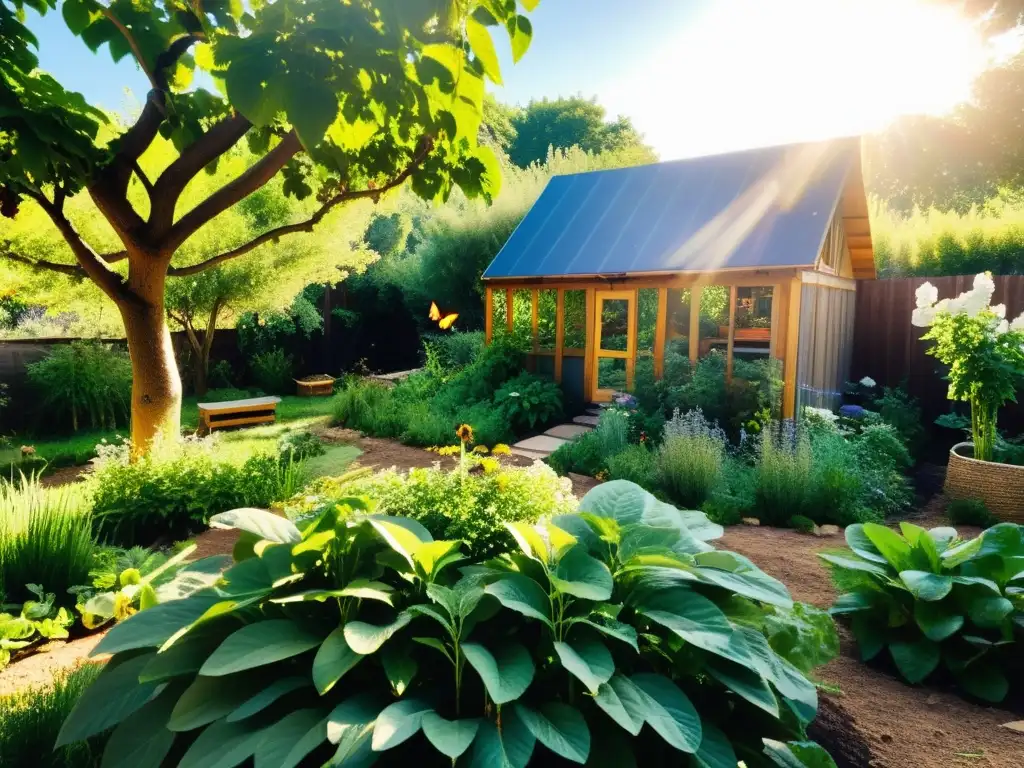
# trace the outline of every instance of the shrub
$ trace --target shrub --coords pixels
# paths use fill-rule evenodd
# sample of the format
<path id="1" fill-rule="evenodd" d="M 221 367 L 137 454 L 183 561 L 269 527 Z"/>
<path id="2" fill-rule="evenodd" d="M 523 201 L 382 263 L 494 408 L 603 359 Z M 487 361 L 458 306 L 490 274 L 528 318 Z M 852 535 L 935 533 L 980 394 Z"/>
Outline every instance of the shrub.
<path id="1" fill-rule="evenodd" d="M 99 768 L 106 736 L 100 735 L 53 750 L 53 746 L 63 722 L 83 693 L 101 674 L 103 666 L 98 664 L 84 664 L 74 669 L 57 671 L 49 683 L 0 697 L 0 750 L 5 768 Z"/>
<path id="2" fill-rule="evenodd" d="M 484 332 L 455 332 L 441 334 L 424 343 L 426 363 L 425 367 L 430 374 L 443 381 L 463 368 L 473 363 L 482 353 L 485 348 Z"/>
<path id="3" fill-rule="evenodd" d="M 31 598 L 26 584 L 39 584 L 59 595 L 59 605 L 73 605 L 74 600 L 68 598 L 67 589 L 87 581 L 94 550 L 89 504 L 82 487 L 78 485 L 49 488 L 43 487 L 36 476 L 22 477 L 11 483 L 0 478 L 0 601 L 22 602 Z"/>
<path id="4" fill-rule="evenodd" d="M 724 431 L 708 422 L 699 408 L 684 414 L 676 410 L 664 428 L 664 439 L 657 457 L 657 482 L 670 499 L 689 508 L 698 509 L 707 500 L 719 481 L 725 454 L 726 440 Z"/>
<path id="5" fill-rule="evenodd" d="M 513 428 L 518 430 L 533 429 L 539 425 L 546 424 L 563 415 L 563 405 L 561 387 L 552 381 L 540 378 L 529 373 L 523 373 L 505 382 L 494 396 L 495 406 L 501 410 L 506 420 Z"/>
<path id="6" fill-rule="evenodd" d="M 954 525 L 964 525 L 988 528 L 999 523 L 998 518 L 990 511 L 982 500 L 974 498 L 954 499 L 949 501 L 947 512 L 950 522 Z"/>
<path id="7" fill-rule="evenodd" d="M 597 426 L 593 431 L 600 449 L 601 454 L 605 462 L 612 456 L 622 451 L 629 443 L 629 415 L 627 411 L 615 408 L 605 408 L 601 412 Z"/>
<path id="8" fill-rule="evenodd" d="M 103 450 L 89 481 L 94 506 L 93 519 L 95 532 L 103 541 L 120 546 L 148 545 L 163 539 L 179 540 L 204 529 L 211 515 L 241 506 L 265 507 L 294 495 L 302 486 L 301 464 L 290 460 L 282 461 L 277 455 L 260 453 L 252 455 L 241 465 L 216 457 L 213 439 L 188 439 L 181 443 L 159 447 L 146 457 L 129 462 L 127 444 Z"/>
<path id="9" fill-rule="evenodd" d="M 393 389 L 383 384 L 363 379 L 358 379 L 347 382 L 340 392 L 334 397 L 334 423 L 375 436 L 392 438 L 400 435 L 405 426 L 401 418 L 404 415 L 398 407 Z"/>
<path id="10" fill-rule="evenodd" d="M 608 476 L 612 479 L 626 480 L 646 488 L 653 486 L 656 469 L 656 463 L 655 454 L 644 445 L 629 445 L 620 452 L 607 459 Z"/>
<path id="11" fill-rule="evenodd" d="M 911 452 L 915 452 L 920 448 L 925 436 L 925 432 L 922 422 L 922 411 L 917 399 L 912 396 L 902 387 L 885 387 L 881 396 L 874 400 L 873 407 L 878 412 L 885 423 L 891 425 L 896 431 L 905 447 Z"/>
<path id="12" fill-rule="evenodd" d="M 130 361 L 127 354 L 110 346 L 90 341 L 74 341 L 69 344 L 56 346 L 44 359 L 28 365 L 26 370 L 35 395 L 34 401 L 40 414 L 48 420 L 59 421 L 77 431 L 85 420 L 92 429 L 112 429 L 119 425 L 127 425 L 130 412 L 132 377 Z"/>
<path id="13" fill-rule="evenodd" d="M 847 551 L 819 555 L 829 566 L 841 594 L 830 612 L 849 619 L 863 659 L 871 660 L 887 649 L 899 673 L 910 683 L 923 682 L 942 666 L 968 694 L 992 702 L 1003 701 L 1012 686 L 1020 686 L 1022 667 L 1019 642 L 1024 636 L 1024 615 L 1018 603 L 1020 561 L 1024 554 L 1021 525 L 998 524 L 971 541 L 961 541 L 953 528 L 937 528 L 929 530 L 904 522 L 900 526 L 903 535 L 877 524 L 851 525 L 846 530 Z"/>
<path id="14" fill-rule="evenodd" d="M 473 404 L 492 400 L 498 389 L 507 381 L 520 374 L 523 370 L 522 353 L 502 340 L 495 340 L 492 344 L 486 347 L 472 364 L 468 365 L 452 377 L 433 398 L 431 407 L 440 412 L 455 413 L 461 408 Z"/>
<path id="15" fill-rule="evenodd" d="M 789 521 L 788 526 L 799 532 L 807 534 L 813 533 L 817 526 L 813 520 L 803 515 L 794 515 Z"/>
<path id="16" fill-rule="evenodd" d="M 0 669 L 7 665 L 14 655 L 38 643 L 53 640 L 66 640 L 69 635 L 68 629 L 74 622 L 73 615 L 64 607 L 57 607 L 55 593 L 48 593 L 39 584 L 28 584 L 27 589 L 34 597 L 23 602 L 19 610 L 16 604 L 7 604 L 2 607 L 6 610 L 0 613 Z M 5 609 L 14 609 L 18 614 L 10 613 Z"/>
<path id="17" fill-rule="evenodd" d="M 265 352 L 259 353 L 253 356 L 250 361 L 253 381 L 258 387 L 266 392 L 279 395 L 293 393 L 295 388 L 293 377 L 293 361 L 282 349 L 276 348 Z"/>
<path id="18" fill-rule="evenodd" d="M 458 542 L 435 541 L 415 520 L 362 515 L 368 501 L 357 496 L 307 522 L 302 529 L 259 510 L 238 511 L 220 522 L 243 529 L 235 565 L 224 573 L 216 595 L 201 593 L 144 612 L 111 629 L 95 650 L 114 654 L 105 683 L 88 689 L 63 725 L 57 744 L 64 745 L 113 727 L 109 757 L 128 759 L 129 749 L 145 738 L 151 765 L 175 750 L 184 766 L 216 749 L 262 765 L 378 760 L 380 765 L 445 764 L 464 755 L 475 765 L 549 764 L 559 758 L 584 764 L 591 754 L 606 756 L 615 764 L 668 765 L 687 759 L 732 766 L 741 754 L 750 768 L 774 765 L 833 764 L 821 748 L 804 741 L 818 698 L 804 670 L 836 646 L 834 628 L 811 610 L 795 607 L 786 589 L 743 557 L 705 543 L 722 532 L 699 513 L 681 513 L 625 482 L 595 488 L 582 503 L 589 514 L 561 516 L 557 525 L 510 525 L 520 548 L 457 576 Z M 155 654 L 171 635 L 181 655 Z M 135 716 L 123 701 L 142 702 L 155 699 Z M 659 566 L 646 564 L 651 546 L 658 550 Z"/>
<path id="19" fill-rule="evenodd" d="M 809 441 L 797 438 L 792 431 L 792 425 L 782 427 L 765 430 L 761 435 L 755 469 L 754 512 L 763 524 L 779 526 L 785 525 L 794 514 L 802 514 L 807 509 L 808 483 L 812 469 L 812 459 Z"/>
<path id="20" fill-rule="evenodd" d="M 910 453 L 897 428 L 887 423 L 866 425 L 859 434 L 850 437 L 850 441 L 856 446 L 861 457 L 876 467 L 890 467 L 905 471 L 911 468 L 914 462 Z"/>
<path id="21" fill-rule="evenodd" d="M 286 433 L 279 438 L 277 445 L 278 452 L 283 460 L 297 462 L 325 454 L 326 450 L 319 437 L 307 431 L 294 431 Z"/>
<path id="22" fill-rule="evenodd" d="M 607 460 L 603 452 L 601 440 L 596 431 L 596 429 L 580 435 L 557 449 L 547 457 L 546 461 L 558 474 L 565 475 L 571 472 L 594 477 L 603 471 L 607 471 Z"/>

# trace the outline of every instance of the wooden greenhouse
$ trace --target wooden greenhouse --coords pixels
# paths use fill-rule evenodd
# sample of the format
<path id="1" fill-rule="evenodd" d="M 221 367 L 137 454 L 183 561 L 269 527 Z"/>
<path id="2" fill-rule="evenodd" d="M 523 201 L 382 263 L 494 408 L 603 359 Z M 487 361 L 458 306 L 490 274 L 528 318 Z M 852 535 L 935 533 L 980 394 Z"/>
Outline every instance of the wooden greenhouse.
<path id="1" fill-rule="evenodd" d="M 726 376 L 732 378 L 738 360 L 777 359 L 782 363 L 784 417 L 792 417 L 802 405 L 835 407 L 849 373 L 857 280 L 876 277 L 858 140 L 846 140 L 782 146 L 628 168 L 554 177 L 484 274 L 487 340 L 499 332 L 517 335 L 528 344 L 531 368 L 560 382 L 568 395 L 579 401 L 606 402 L 614 391 L 631 389 L 638 361 L 649 358 L 657 377 L 663 373 L 667 355 L 679 354 L 693 362 L 716 351 L 725 357 Z"/>

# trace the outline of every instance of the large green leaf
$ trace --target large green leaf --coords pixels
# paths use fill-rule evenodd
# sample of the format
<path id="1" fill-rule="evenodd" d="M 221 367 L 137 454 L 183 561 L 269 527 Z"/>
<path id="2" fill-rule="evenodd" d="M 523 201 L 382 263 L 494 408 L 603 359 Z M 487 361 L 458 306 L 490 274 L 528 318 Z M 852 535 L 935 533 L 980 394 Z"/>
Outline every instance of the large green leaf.
<path id="1" fill-rule="evenodd" d="M 144 706 L 160 685 L 156 682 L 139 683 L 138 679 L 141 672 L 154 656 L 156 652 L 146 652 L 121 660 L 115 657 L 80 698 L 64 722 L 57 737 L 56 747 L 87 739 L 119 723 Z"/>
<path id="2" fill-rule="evenodd" d="M 1012 602 L 1006 598 L 976 589 L 972 591 L 967 606 L 967 613 L 972 622 L 982 628 L 998 628 L 1003 622 L 1014 610 Z"/>
<path id="3" fill-rule="evenodd" d="M 631 680 L 640 690 L 644 698 L 645 710 L 644 720 L 668 743 L 679 750 L 688 753 L 693 753 L 698 750 L 702 739 L 702 730 L 700 717 L 690 701 L 682 691 L 669 678 L 656 674 L 643 673 L 632 675 Z"/>
<path id="4" fill-rule="evenodd" d="M 641 522 L 645 509 L 657 499 L 638 485 L 624 480 L 613 480 L 594 487 L 584 496 L 579 505 L 579 511 L 602 517 L 612 518 L 622 525 Z"/>
<path id="5" fill-rule="evenodd" d="M 519 717 L 515 707 L 511 707 L 502 713 L 502 727 L 500 732 L 493 721 L 485 720 L 481 723 L 470 754 L 468 764 L 469 768 L 525 768 L 529 762 L 535 746 L 536 739 Z"/>
<path id="6" fill-rule="evenodd" d="M 672 631 L 693 645 L 741 664 L 749 663 L 749 657 L 744 639 L 735 632 L 725 614 L 709 599 L 686 588 L 680 588 L 644 593 L 634 599 L 634 606 L 637 612 Z"/>
<path id="7" fill-rule="evenodd" d="M 156 682 L 197 672 L 210 654 L 223 640 L 223 633 L 205 633 L 199 630 L 188 634 L 184 638 L 167 649 L 156 654 L 142 671 L 139 677 L 140 682 Z"/>
<path id="8" fill-rule="evenodd" d="M 598 639 L 588 634 L 579 633 L 572 640 L 554 643 L 554 648 L 564 668 L 580 680 L 592 694 L 596 695 L 601 685 L 608 682 L 616 670 L 614 661 L 607 647 Z"/>
<path id="9" fill-rule="evenodd" d="M 869 661 L 879 654 L 885 647 L 887 640 L 887 633 L 885 623 L 872 614 L 859 614 L 852 617 L 851 628 L 858 644 L 862 661 Z"/>
<path id="10" fill-rule="evenodd" d="M 961 669 L 954 669 L 954 675 L 958 683 L 967 693 L 980 699 L 994 703 L 1000 703 L 1005 699 L 1009 691 L 1009 682 L 1004 672 L 994 663 L 983 659 L 974 662 Z"/>
<path id="11" fill-rule="evenodd" d="M 384 751 L 399 745 L 417 733 L 420 729 L 424 714 L 434 710 L 430 705 L 418 699 L 411 698 L 400 700 L 389 706 L 379 713 L 374 724 L 372 740 L 372 749 L 376 752 Z"/>
<path id="12" fill-rule="evenodd" d="M 111 734 L 103 750 L 102 768 L 138 768 L 142 766 L 160 766 L 169 752 L 177 735 L 164 727 L 179 695 L 181 683 L 170 686 L 120 723 Z"/>
<path id="13" fill-rule="evenodd" d="M 473 51 L 482 65 L 485 73 L 497 86 L 502 84 L 499 61 L 493 41 L 487 28 L 473 17 L 469 17 L 466 22 L 466 29 L 468 40 Z"/>
<path id="14" fill-rule="evenodd" d="M 606 636 L 614 638 L 631 646 L 635 651 L 639 652 L 636 630 L 631 625 L 596 614 L 592 614 L 588 619 L 576 619 L 575 623 L 583 624 L 597 630 Z"/>
<path id="15" fill-rule="evenodd" d="M 477 719 L 466 719 L 451 721 L 442 718 L 434 711 L 423 714 L 421 725 L 424 735 L 437 750 L 454 761 L 469 748 L 477 734 L 481 721 Z"/>
<path id="16" fill-rule="evenodd" d="M 953 584 L 952 576 L 941 575 L 918 570 L 905 570 L 900 572 L 900 578 L 914 597 L 921 601 L 934 602 L 943 599 L 951 591 Z"/>
<path id="17" fill-rule="evenodd" d="M 738 695 L 757 707 L 777 718 L 780 712 L 778 699 L 771 687 L 761 674 L 752 669 L 721 660 L 711 663 L 708 667 L 709 674 Z"/>
<path id="18" fill-rule="evenodd" d="M 188 627 L 222 599 L 215 594 L 203 591 L 185 599 L 160 604 L 135 614 L 111 628 L 90 653 L 90 656 L 113 654 L 129 650 L 148 647 L 158 647 L 184 627 Z"/>
<path id="19" fill-rule="evenodd" d="M 859 571 L 881 577 L 886 577 L 886 569 L 881 565 L 854 557 L 830 553 L 818 553 L 818 557 L 832 565 L 841 569 Z"/>
<path id="20" fill-rule="evenodd" d="M 480 676 L 492 700 L 497 704 L 504 704 L 520 697 L 526 690 L 532 681 L 535 670 L 533 662 L 527 649 L 518 643 L 505 643 L 493 653 L 478 643 L 464 643 L 461 648 L 466 658 Z"/>
<path id="21" fill-rule="evenodd" d="M 721 730 L 707 722 L 702 722 L 702 729 L 703 736 L 700 747 L 691 759 L 693 768 L 736 768 L 738 762 L 735 752 L 729 739 Z"/>
<path id="22" fill-rule="evenodd" d="M 788 590 L 782 582 L 764 573 L 748 559 L 736 553 L 723 551 L 713 551 L 694 555 L 694 560 L 698 567 L 693 572 L 704 582 L 713 584 L 751 599 L 788 609 L 792 608 L 793 602 Z"/>
<path id="23" fill-rule="evenodd" d="M 406 611 L 399 612 L 393 621 L 385 625 L 375 625 L 359 621 L 352 621 L 347 623 L 344 628 L 344 637 L 349 647 L 357 653 L 365 655 L 374 653 L 389 639 L 396 633 L 409 624 L 412 619 L 412 615 Z"/>
<path id="24" fill-rule="evenodd" d="M 765 747 L 764 752 L 779 768 L 836 768 L 835 763 L 825 749 L 813 742 L 782 742 L 770 739 L 763 739 Z"/>
<path id="25" fill-rule="evenodd" d="M 642 691 L 628 678 L 617 673 L 606 683 L 600 686 L 598 693 L 595 698 L 595 703 L 619 725 L 633 736 L 638 735 L 645 721 L 646 709 L 646 701 Z"/>
<path id="26" fill-rule="evenodd" d="M 857 523 L 846 527 L 844 533 L 846 542 L 850 549 L 861 558 L 884 565 L 888 564 L 887 560 L 865 533 L 863 524 Z"/>
<path id="27" fill-rule="evenodd" d="M 532 38 L 532 25 L 529 19 L 522 15 L 518 15 L 507 22 L 508 29 L 514 62 L 518 62 L 528 49 Z"/>
<path id="28" fill-rule="evenodd" d="M 252 721 L 235 722 L 217 721 L 203 730 L 179 762 L 178 768 L 232 768 L 242 763 L 253 755 L 263 736 L 263 728 Z"/>
<path id="29" fill-rule="evenodd" d="M 413 521 L 400 518 L 384 518 L 379 516 L 369 517 L 368 521 L 395 552 L 402 556 L 411 568 L 415 567 L 414 551 L 423 543 L 433 541 L 427 529 L 419 530 L 422 526 L 417 527 L 408 524 Z"/>
<path id="30" fill-rule="evenodd" d="M 362 660 L 364 656 L 353 650 L 348 644 L 342 627 L 338 627 L 329 634 L 318 650 L 313 662 L 312 671 L 312 678 L 318 692 L 322 695 L 329 691 L 337 682 L 340 678 Z"/>
<path id="31" fill-rule="evenodd" d="M 557 702 L 549 702 L 541 706 L 539 712 L 521 704 L 512 705 L 528 729 L 540 743 L 562 758 L 581 764 L 585 763 L 589 755 L 591 743 L 590 731 L 581 713 L 573 707 Z"/>
<path id="32" fill-rule="evenodd" d="M 773 651 L 764 635 L 755 627 L 739 625 L 736 631 L 742 634 L 748 648 L 753 667 L 781 693 L 803 722 L 810 722 L 814 718 L 817 708 L 817 689 L 797 668 Z"/>
<path id="33" fill-rule="evenodd" d="M 301 534 L 296 526 L 284 516 L 275 514 L 262 509 L 250 508 L 241 508 L 213 515 L 210 519 L 210 526 L 214 528 L 231 529 L 236 529 L 250 533 L 262 539 L 281 544 L 294 544 L 301 541 Z"/>
<path id="34" fill-rule="evenodd" d="M 338 115 L 338 101 L 334 90 L 328 83 L 305 74 L 297 74 L 289 77 L 288 86 L 284 93 L 284 108 L 302 144 L 307 150 L 311 150 L 322 141 L 327 131 Z"/>
<path id="35" fill-rule="evenodd" d="M 415 658 L 411 653 L 408 643 L 404 644 L 393 643 L 386 646 L 381 655 L 381 662 L 393 693 L 397 696 L 402 696 L 418 672 L 418 665 Z"/>
<path id="36" fill-rule="evenodd" d="M 200 674 L 207 676 L 222 676 L 269 664 L 301 654 L 321 644 L 323 638 L 290 620 L 279 619 L 259 622 L 245 626 L 228 636 L 201 667 Z"/>
<path id="37" fill-rule="evenodd" d="M 178 732 L 187 731 L 207 725 L 231 713 L 255 693 L 265 687 L 266 683 L 258 674 L 231 675 L 228 679 L 197 676 L 190 685 L 179 698 L 167 722 L 167 729 Z"/>
<path id="38" fill-rule="evenodd" d="M 294 676 L 277 679 L 258 692 L 244 701 L 225 719 L 229 722 L 235 722 L 243 720 L 262 711 L 279 699 L 286 695 L 309 685 L 308 680 L 302 677 Z"/>
<path id="39" fill-rule="evenodd" d="M 552 627 L 550 601 L 545 591 L 537 582 L 525 575 L 516 573 L 509 573 L 485 587 L 485 592 L 498 599 L 505 607 L 518 612 L 528 617 L 537 619 Z"/>
<path id="40" fill-rule="evenodd" d="M 296 768 L 306 756 L 326 740 L 326 720 L 323 710 L 309 708 L 291 711 L 277 722 L 267 727 L 255 751 L 254 768 Z"/>
<path id="41" fill-rule="evenodd" d="M 345 700 L 329 714 L 327 724 L 327 740 L 338 747 L 332 765 L 349 765 L 373 757 L 372 752 L 371 739 L 375 721 L 382 708 L 372 694 L 361 694 Z"/>
<path id="42" fill-rule="evenodd" d="M 909 683 L 919 683 L 929 676 L 938 666 L 941 654 L 939 645 L 927 639 L 922 639 L 915 641 L 904 641 L 890 642 L 889 649 L 895 663 L 900 672 Z"/>
<path id="43" fill-rule="evenodd" d="M 936 642 L 940 642 L 950 637 L 960 630 L 964 624 L 964 617 L 950 606 L 944 603 L 924 602 L 915 602 L 914 609 L 914 616 L 917 624 L 928 639 Z"/>
<path id="44" fill-rule="evenodd" d="M 553 585 L 562 593 L 585 599 L 596 601 L 608 600 L 611 596 L 614 583 L 611 573 L 606 565 L 587 554 L 580 546 L 569 551 L 558 563 L 550 578 Z"/>
<path id="45" fill-rule="evenodd" d="M 863 523 L 863 532 L 875 547 L 886 559 L 890 565 L 898 571 L 911 568 L 913 564 L 911 546 L 903 537 L 885 526 L 874 523 Z"/>

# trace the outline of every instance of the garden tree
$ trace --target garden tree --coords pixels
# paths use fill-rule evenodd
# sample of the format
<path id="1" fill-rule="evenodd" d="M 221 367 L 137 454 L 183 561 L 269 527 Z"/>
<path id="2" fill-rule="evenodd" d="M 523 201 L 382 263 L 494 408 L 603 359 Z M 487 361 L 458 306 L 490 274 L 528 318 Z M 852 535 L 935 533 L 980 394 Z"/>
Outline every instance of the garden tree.
<path id="1" fill-rule="evenodd" d="M 108 141 L 98 140 L 106 115 L 37 69 L 36 40 L 21 20 L 26 5 L 41 13 L 57 8 L 57 0 L 0 0 L 0 212 L 14 217 L 24 199 L 37 202 L 67 242 L 75 258 L 73 264 L 29 257 L 6 248 L 3 255 L 28 267 L 87 277 L 114 302 L 123 320 L 133 367 L 132 438 L 137 451 L 145 450 L 157 433 L 178 434 L 181 392 L 166 320 L 165 291 L 168 276 L 190 277 L 249 254 L 260 245 L 313 229 L 334 207 L 359 199 L 375 200 L 409 180 L 417 196 L 444 201 L 457 186 L 469 197 L 494 198 L 501 174 L 492 151 L 477 144 L 485 77 L 500 83 L 499 65 L 489 27 L 499 25 L 509 33 L 514 59 L 528 48 L 532 28 L 514 0 L 356 0 L 280 0 L 246 4 L 213 0 L 200 5 L 173 0 L 151 2 L 64 0 L 60 9 L 67 27 L 93 51 L 106 44 L 114 60 L 132 55 L 152 86 L 137 120 Z M 270 228 L 251 239 L 187 265 L 176 263 L 176 253 L 203 227 L 280 175 L 285 192 L 298 198 L 314 197 L 319 205 L 303 220 Z M 179 201 L 189 182 L 244 139 L 259 160 L 187 211 Z M 116 252 L 99 252 L 78 232 L 63 210 L 68 199 L 84 190 L 110 224 L 122 245 Z M 159 134 L 171 140 L 180 155 L 154 178 L 142 171 L 138 160 Z M 128 195 L 134 176 L 147 192 L 146 204 L 134 206 Z M 217 91 L 190 87 L 196 68 L 206 71 Z M 522 0 L 524 9 L 534 8 L 538 0 Z"/>
<path id="2" fill-rule="evenodd" d="M 628 149 L 644 150 L 647 162 L 655 162 L 658 156 L 642 142 L 642 137 L 633 126 L 629 118 L 620 116 L 614 121 L 606 122 L 606 110 L 593 99 L 588 100 L 577 96 L 552 100 L 531 101 L 527 107 L 512 114 L 510 121 L 515 134 L 508 149 L 509 158 L 522 169 L 535 162 L 544 162 L 548 155 L 549 148 L 565 149 L 576 145 L 591 154 Z"/>
<path id="3" fill-rule="evenodd" d="M 520 111 L 516 108 L 498 102 L 489 92 L 484 98 L 481 131 L 481 141 L 490 141 L 503 152 L 507 153 L 518 135 L 513 121 Z"/>

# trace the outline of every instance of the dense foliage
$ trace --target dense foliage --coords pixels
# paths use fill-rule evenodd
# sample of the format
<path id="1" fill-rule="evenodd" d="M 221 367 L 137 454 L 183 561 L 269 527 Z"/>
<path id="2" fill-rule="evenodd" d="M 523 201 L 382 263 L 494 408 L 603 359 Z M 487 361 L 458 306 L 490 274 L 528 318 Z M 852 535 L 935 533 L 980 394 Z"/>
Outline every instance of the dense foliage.
<path id="1" fill-rule="evenodd" d="M 829 566 L 841 593 L 831 613 L 849 618 L 863 659 L 871 661 L 886 650 L 901 675 L 910 683 L 919 683 L 941 672 L 952 677 L 965 692 L 991 702 L 1001 701 L 1024 681 L 1020 649 L 1024 634 L 1024 528 L 1010 523 L 996 525 L 973 539 L 962 541 L 954 528 L 925 529 L 903 522 L 900 533 L 876 524 L 853 525 L 845 529 L 848 551 L 820 555 Z"/>
<path id="2" fill-rule="evenodd" d="M 821 747 L 801 740 L 817 706 L 816 690 L 804 673 L 837 652 L 835 630 L 824 614 L 793 603 L 784 587 L 739 556 L 706 544 L 722 532 L 697 513 L 681 513 L 627 483 L 609 483 L 591 492 L 580 505 L 584 512 L 541 525 L 509 524 L 520 550 L 455 572 L 453 565 L 463 559 L 456 541 L 435 541 L 423 526 L 409 519 L 376 515 L 366 497 L 350 497 L 300 526 L 259 510 L 238 510 L 218 516 L 214 524 L 243 530 L 233 566 L 215 583 L 181 600 L 149 608 L 112 629 L 94 651 L 115 656 L 78 703 L 60 731 L 59 748 L 114 727 L 104 753 L 104 765 L 238 763 L 254 758 L 257 765 L 294 766 L 304 761 L 444 765 L 464 755 L 469 765 L 525 765 L 533 759 L 609 765 L 666 763 L 688 754 L 703 765 L 833 766 Z"/>

